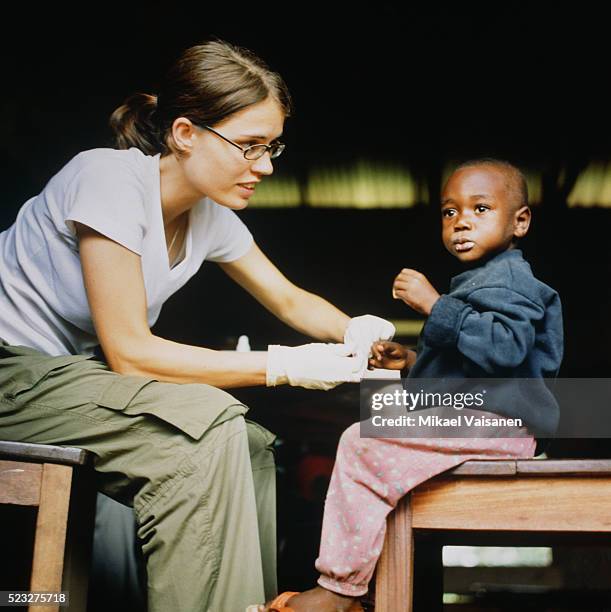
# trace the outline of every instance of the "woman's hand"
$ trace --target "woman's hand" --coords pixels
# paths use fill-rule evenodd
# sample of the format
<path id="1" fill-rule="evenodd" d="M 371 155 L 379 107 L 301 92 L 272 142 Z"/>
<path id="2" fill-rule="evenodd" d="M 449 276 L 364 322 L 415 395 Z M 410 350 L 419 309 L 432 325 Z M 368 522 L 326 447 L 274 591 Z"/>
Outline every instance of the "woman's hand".
<path id="1" fill-rule="evenodd" d="M 432 308 L 439 298 L 440 294 L 435 289 L 424 275 L 416 270 L 408 269 L 403 269 L 397 276 L 393 284 L 392 294 L 394 299 L 400 299 L 416 311 L 426 315 L 430 315 Z"/>
<path id="2" fill-rule="evenodd" d="M 372 356 L 369 360 L 369 368 L 380 368 L 394 370 L 399 370 L 410 369 L 416 361 L 416 352 L 396 342 L 377 342 L 371 348 L 372 352 Z"/>
<path id="3" fill-rule="evenodd" d="M 343 382 L 360 382 L 362 368 L 359 360 L 350 356 L 352 348 L 342 344 L 312 343 L 295 347 L 275 345 L 269 345 L 267 355 L 267 374 L 266 378 L 267 386 L 275 386 L 281 384 L 288 384 L 292 386 L 299 386 L 310 389 L 328 390 L 337 386 Z"/>
<path id="4" fill-rule="evenodd" d="M 388 340 L 392 339 L 396 331 L 394 325 L 388 321 L 379 317 L 371 315 L 363 315 L 350 319 L 344 335 L 344 343 L 354 347 L 357 357 L 362 364 L 363 371 L 371 352 L 372 343 L 382 340 Z"/>

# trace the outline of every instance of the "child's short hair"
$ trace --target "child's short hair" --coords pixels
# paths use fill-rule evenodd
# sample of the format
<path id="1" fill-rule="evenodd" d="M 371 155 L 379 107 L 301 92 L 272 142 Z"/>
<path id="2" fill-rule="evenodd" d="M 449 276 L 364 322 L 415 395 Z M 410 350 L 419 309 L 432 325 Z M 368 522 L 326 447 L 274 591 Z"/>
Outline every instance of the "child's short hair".
<path id="1" fill-rule="evenodd" d="M 520 169 L 507 161 L 493 158 L 479 158 L 466 161 L 460 164 L 454 171 L 455 172 L 463 169 L 475 167 L 486 166 L 492 167 L 502 172 L 505 177 L 506 187 L 508 193 L 512 204 L 516 210 L 524 206 L 528 206 L 529 202 L 528 189 L 526 179 L 524 175 Z"/>

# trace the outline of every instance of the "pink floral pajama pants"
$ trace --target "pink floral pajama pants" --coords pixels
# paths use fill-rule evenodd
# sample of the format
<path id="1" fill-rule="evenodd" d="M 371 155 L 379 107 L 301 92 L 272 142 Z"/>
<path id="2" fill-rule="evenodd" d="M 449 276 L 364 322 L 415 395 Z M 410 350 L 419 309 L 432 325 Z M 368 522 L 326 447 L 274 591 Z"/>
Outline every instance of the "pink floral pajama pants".
<path id="1" fill-rule="evenodd" d="M 325 505 L 320 551 L 315 567 L 321 574 L 318 583 L 324 588 L 348 596 L 359 596 L 366 593 L 383 545 L 386 527 L 386 517 L 402 497 L 419 484 L 442 472 L 471 459 L 528 458 L 534 455 L 536 443 L 532 436 L 517 438 L 360 438 L 360 423 L 355 423 L 342 433 Z"/>

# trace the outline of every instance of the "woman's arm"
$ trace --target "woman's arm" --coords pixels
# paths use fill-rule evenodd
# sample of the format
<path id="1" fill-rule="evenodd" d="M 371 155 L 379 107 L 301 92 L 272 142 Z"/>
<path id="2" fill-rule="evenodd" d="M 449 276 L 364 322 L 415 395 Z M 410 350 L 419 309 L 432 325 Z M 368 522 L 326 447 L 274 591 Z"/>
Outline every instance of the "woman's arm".
<path id="1" fill-rule="evenodd" d="M 343 382 L 360 382 L 360 366 L 356 359 L 348 356 L 347 350 L 338 345 L 310 344 L 294 347 L 272 346 L 268 352 L 241 353 L 222 352 L 173 342 L 153 335 L 148 326 L 145 290 L 140 257 L 136 254 L 86 226 L 77 224 L 84 281 L 94 325 L 103 350 L 112 369 L 119 373 L 153 377 L 158 380 L 179 383 L 202 382 L 222 388 L 246 386 L 287 384 L 313 389 L 330 389 Z"/>
<path id="2" fill-rule="evenodd" d="M 222 269 L 235 281 L 245 289 L 275 316 L 296 330 L 314 338 L 324 341 L 343 342 L 344 334 L 350 318 L 323 298 L 298 287 L 288 280 L 264 254 L 255 243 L 244 256 L 234 261 L 219 264 Z"/>
<path id="3" fill-rule="evenodd" d="M 140 256 L 86 226 L 76 223 L 80 244 L 80 254 L 84 280 L 94 325 L 104 353 L 112 370 L 120 373 L 154 377 L 159 380 L 178 383 L 202 382 L 223 388 L 266 384 L 266 353 L 238 353 L 222 352 L 178 343 L 153 335 L 147 323 L 146 298 Z"/>

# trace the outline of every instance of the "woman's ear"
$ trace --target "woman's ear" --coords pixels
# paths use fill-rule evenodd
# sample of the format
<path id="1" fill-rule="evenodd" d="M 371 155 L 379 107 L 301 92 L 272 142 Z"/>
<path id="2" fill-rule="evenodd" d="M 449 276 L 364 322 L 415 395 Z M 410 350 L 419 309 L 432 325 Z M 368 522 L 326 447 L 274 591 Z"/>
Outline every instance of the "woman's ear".
<path id="1" fill-rule="evenodd" d="M 529 229 L 531 218 L 531 211 L 529 206 L 523 206 L 515 212 L 514 221 L 514 237 L 519 238 L 524 237 L 527 233 Z"/>
<path id="2" fill-rule="evenodd" d="M 169 144 L 174 153 L 179 156 L 186 153 L 190 152 L 193 146 L 193 140 L 195 132 L 195 128 L 190 120 L 184 117 L 179 117 L 173 121 L 170 138 L 171 142 Z"/>

